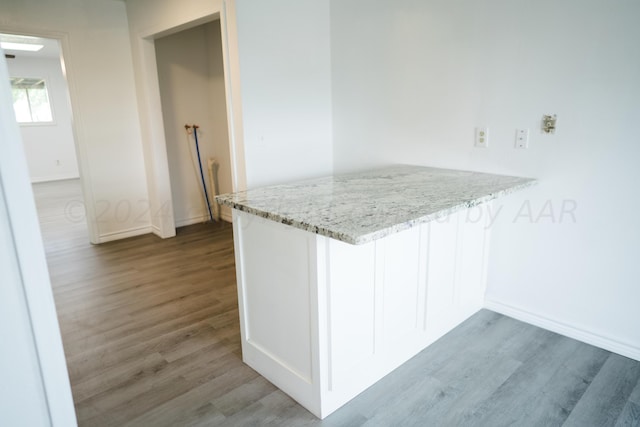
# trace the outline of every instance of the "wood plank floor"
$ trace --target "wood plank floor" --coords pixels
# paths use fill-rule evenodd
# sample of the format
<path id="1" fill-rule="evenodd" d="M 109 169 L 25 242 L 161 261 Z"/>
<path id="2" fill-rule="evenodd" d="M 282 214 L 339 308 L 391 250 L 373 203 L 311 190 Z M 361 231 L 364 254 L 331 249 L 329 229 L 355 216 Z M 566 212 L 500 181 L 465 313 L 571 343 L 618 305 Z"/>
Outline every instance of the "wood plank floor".
<path id="1" fill-rule="evenodd" d="M 150 235 L 94 246 L 90 245 L 78 207 L 81 199 L 77 180 L 34 185 L 79 424 L 83 426 L 507 426 L 640 426 L 640 363 L 485 310 L 480 312 L 322 422 L 241 362 L 231 226 L 227 225 L 196 225 L 179 229 L 177 237 L 165 241 Z"/>

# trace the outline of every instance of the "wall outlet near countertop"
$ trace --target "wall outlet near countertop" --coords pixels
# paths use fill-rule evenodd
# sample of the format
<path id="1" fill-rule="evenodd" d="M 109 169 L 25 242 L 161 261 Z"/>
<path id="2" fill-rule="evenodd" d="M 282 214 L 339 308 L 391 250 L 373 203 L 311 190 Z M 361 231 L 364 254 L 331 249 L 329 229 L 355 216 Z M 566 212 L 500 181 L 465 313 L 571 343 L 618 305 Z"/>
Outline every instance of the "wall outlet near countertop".
<path id="1" fill-rule="evenodd" d="M 487 148 L 489 143 L 489 131 L 488 127 L 477 127 L 475 130 L 475 139 L 474 146 L 478 147 Z"/>

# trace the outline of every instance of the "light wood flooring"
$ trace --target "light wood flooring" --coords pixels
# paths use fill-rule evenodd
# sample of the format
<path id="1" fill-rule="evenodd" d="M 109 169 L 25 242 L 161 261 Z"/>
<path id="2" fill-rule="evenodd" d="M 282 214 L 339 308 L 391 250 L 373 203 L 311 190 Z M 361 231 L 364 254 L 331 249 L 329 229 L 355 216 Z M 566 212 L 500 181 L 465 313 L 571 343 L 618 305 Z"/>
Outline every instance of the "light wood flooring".
<path id="1" fill-rule="evenodd" d="M 165 240 L 150 235 L 94 246 L 89 244 L 85 226 L 73 209 L 81 200 L 78 180 L 34 185 L 79 424 L 83 426 L 501 426 L 640 426 L 640 363 L 485 310 L 477 314 L 323 421 L 318 420 L 241 361 L 231 226 L 227 224 L 196 225 L 179 229 L 176 238 Z"/>

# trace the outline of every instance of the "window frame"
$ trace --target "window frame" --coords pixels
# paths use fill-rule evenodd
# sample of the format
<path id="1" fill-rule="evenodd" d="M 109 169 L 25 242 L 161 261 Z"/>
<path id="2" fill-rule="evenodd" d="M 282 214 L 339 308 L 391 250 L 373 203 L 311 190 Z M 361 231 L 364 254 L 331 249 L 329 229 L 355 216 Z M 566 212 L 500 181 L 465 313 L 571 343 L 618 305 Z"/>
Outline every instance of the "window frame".
<path id="1" fill-rule="evenodd" d="M 51 114 L 51 121 L 39 121 L 21 122 L 17 120 L 17 116 L 15 116 L 15 109 L 14 112 L 14 116 L 18 125 L 21 127 L 42 126 L 53 126 L 57 125 L 56 121 L 56 117 L 53 104 L 50 88 L 51 88 L 50 81 L 49 77 L 40 75 L 34 76 L 30 74 L 16 76 L 12 74 L 10 76 L 10 80 L 15 78 L 32 79 L 42 80 L 47 94 L 48 103 Z M 30 102 L 28 96 L 27 97 L 29 104 Z M 12 91 L 14 86 L 11 86 Z M 13 104 L 12 107 L 13 110 Z"/>

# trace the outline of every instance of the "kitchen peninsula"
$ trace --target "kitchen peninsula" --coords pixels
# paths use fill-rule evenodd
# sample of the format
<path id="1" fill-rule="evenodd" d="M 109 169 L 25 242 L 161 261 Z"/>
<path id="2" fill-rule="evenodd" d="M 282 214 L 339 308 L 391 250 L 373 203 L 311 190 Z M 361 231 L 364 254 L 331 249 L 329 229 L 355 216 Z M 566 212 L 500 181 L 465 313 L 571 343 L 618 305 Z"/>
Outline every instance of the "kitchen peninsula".
<path id="1" fill-rule="evenodd" d="M 365 172 L 335 176 L 217 196 L 217 202 L 232 207 L 243 360 L 249 365 L 321 419 L 325 417 L 459 324 L 483 306 L 489 238 L 490 200 L 534 184 L 534 179 L 417 166 L 398 165 Z"/>

